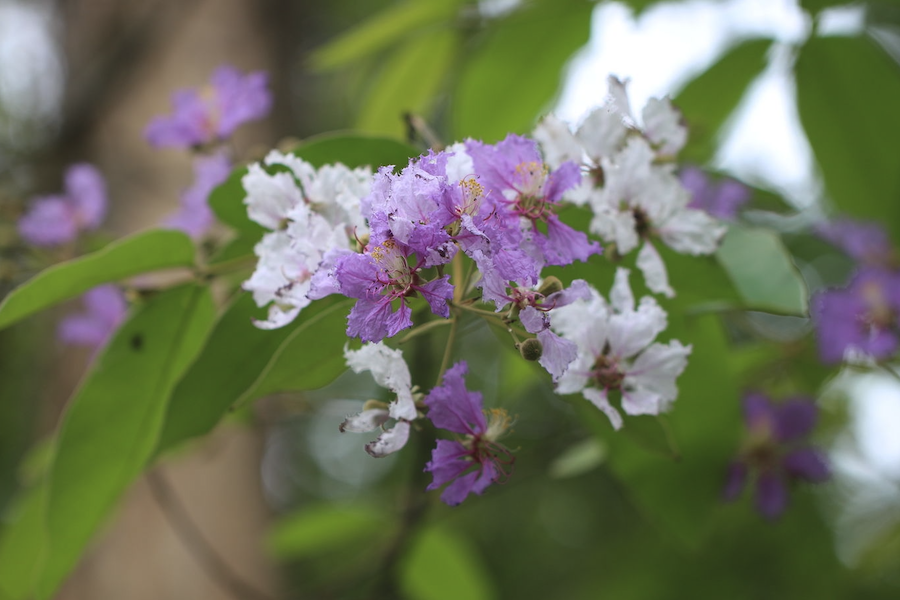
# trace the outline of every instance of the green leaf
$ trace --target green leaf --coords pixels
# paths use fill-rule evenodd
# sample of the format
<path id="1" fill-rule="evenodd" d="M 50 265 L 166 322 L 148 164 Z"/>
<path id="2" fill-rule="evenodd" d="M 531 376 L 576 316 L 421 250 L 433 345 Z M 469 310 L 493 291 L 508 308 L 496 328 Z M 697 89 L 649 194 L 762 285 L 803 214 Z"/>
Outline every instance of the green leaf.
<path id="1" fill-rule="evenodd" d="M 551 462 L 549 468 L 549 477 L 556 479 L 574 477 L 588 472 L 600 466 L 606 458 L 607 448 L 603 441 L 595 437 L 589 437 L 569 447 Z"/>
<path id="2" fill-rule="evenodd" d="M 375 170 L 380 166 L 391 165 L 406 166 L 410 158 L 422 154 L 419 150 L 409 145 L 390 138 L 369 134 L 339 132 L 310 137 L 292 152 L 317 168 L 330 163 L 341 163 L 351 168 L 368 166 Z"/>
<path id="3" fill-rule="evenodd" d="M 477 556 L 476 549 L 458 534 L 447 529 L 435 527 L 430 527 L 421 531 L 412 544 L 400 566 L 400 586 L 408 600 L 486 600 L 496 597 L 489 577 Z"/>
<path id="4" fill-rule="evenodd" d="M 900 101 L 900 69 L 867 38 L 828 37 L 810 39 L 802 48 L 796 63 L 797 97 L 800 119 L 811 144 L 829 196 L 841 211 L 856 217 L 878 220 L 886 226 L 896 241 L 900 240 L 900 174 L 896 166 L 900 163 L 900 121 L 896 114 Z"/>
<path id="5" fill-rule="evenodd" d="M 313 52 L 310 58 L 311 65 L 317 70 L 329 70 L 341 67 L 380 51 L 395 43 L 405 36 L 437 23 L 448 22 L 454 17 L 459 9 L 460 0 L 410 0 L 390 7 Z"/>
<path id="6" fill-rule="evenodd" d="M 387 59 L 361 107 L 357 125 L 360 130 L 402 137 L 407 129 L 402 115 L 408 113 L 429 116 L 437 95 L 448 72 L 458 53 L 459 37 L 456 31 L 445 28 L 418 35 L 398 46 Z"/>
<path id="7" fill-rule="evenodd" d="M 455 140 L 471 136 L 489 142 L 497 141 L 511 132 L 524 133 L 531 129 L 540 113 L 548 108 L 561 83 L 563 67 L 572 55 L 588 41 L 593 4 L 583 0 L 570 0 L 563 2 L 542 2 L 527 6 L 491 24 L 482 43 L 463 66 L 453 102 Z"/>
<path id="8" fill-rule="evenodd" d="M 375 538 L 382 537 L 390 533 L 390 527 L 386 527 L 385 516 L 382 512 L 362 506 L 336 506 L 329 504 L 304 508 L 296 513 L 288 516 L 275 524 L 267 537 L 266 545 L 272 555 L 282 560 L 314 557 L 323 553 L 337 551 L 348 546 L 370 544 Z"/>
<path id="9" fill-rule="evenodd" d="M 27 600 L 33 597 L 33 593 L 39 573 L 40 562 L 44 549 L 44 530 L 43 509 L 45 485 L 38 485 L 24 493 L 16 500 L 0 536 L 0 597 L 4 600 Z"/>
<path id="10" fill-rule="evenodd" d="M 343 371 L 344 320 L 350 305 L 350 301 L 338 302 L 335 297 L 317 301 L 305 308 L 291 325 L 273 330 L 263 330 L 253 326 L 252 319 L 265 317 L 265 312 L 256 307 L 250 294 L 242 294 L 230 306 L 217 322 L 202 352 L 173 391 L 156 452 L 164 452 L 180 442 L 210 432 L 225 414 L 235 406 L 274 391 L 310 389 L 324 385 Z M 305 362 L 290 363 L 294 358 Z"/>
<path id="11" fill-rule="evenodd" d="M 53 266 L 41 272 L 12 291 L 0 305 L 0 330 L 24 318 L 82 293 L 100 284 L 115 281 L 146 272 L 159 269 L 193 265 L 195 250 L 189 238 L 182 232 L 167 230 L 153 230 L 133 235 L 112 244 L 97 252 Z"/>
<path id="12" fill-rule="evenodd" d="M 208 288 L 188 284 L 161 293 L 147 301 L 118 331 L 71 401 L 60 428 L 56 454 L 47 479 L 46 525 L 47 550 L 40 582 L 39 597 L 49 598 L 75 565 L 93 535 L 114 507 L 119 498 L 144 468 L 157 440 L 165 411 L 165 405 L 174 383 L 199 351 L 214 318 L 214 306 Z"/>
<path id="13" fill-rule="evenodd" d="M 751 83 L 763 70 L 767 63 L 767 54 L 771 45 L 771 40 L 757 39 L 744 42 L 731 49 L 717 62 L 688 84 L 677 96 L 673 102 L 682 111 L 690 130 L 689 142 L 682 154 L 683 159 L 701 164 L 710 161 L 717 149 L 717 137 L 722 126 L 737 107 Z"/>
<path id="14" fill-rule="evenodd" d="M 293 329 L 276 351 L 271 360 L 250 388 L 245 391 L 237 401 L 238 407 L 263 396 L 279 392 L 312 390 L 327 385 L 346 369 L 343 349 L 348 340 L 345 333 L 347 314 L 355 301 L 343 299 L 330 302 L 320 300 L 312 303 L 321 305 L 317 312 L 308 316 Z"/>
<path id="15" fill-rule="evenodd" d="M 779 236 L 771 230 L 743 227 L 731 225 L 716 256 L 726 271 L 743 298 L 749 308 L 789 315 L 804 316 L 808 313 L 808 293 L 806 285 Z"/>

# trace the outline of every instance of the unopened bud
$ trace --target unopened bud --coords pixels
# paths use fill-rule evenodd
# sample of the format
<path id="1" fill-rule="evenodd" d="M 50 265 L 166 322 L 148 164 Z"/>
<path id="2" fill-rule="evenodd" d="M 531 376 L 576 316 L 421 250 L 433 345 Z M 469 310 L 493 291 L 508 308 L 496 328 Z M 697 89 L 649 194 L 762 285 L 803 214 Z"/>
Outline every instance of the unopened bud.
<path id="1" fill-rule="evenodd" d="M 536 361 L 540 359 L 542 355 L 543 349 L 542 343 L 537 338 L 530 338 L 520 343 L 518 346 L 521 356 L 526 360 L 531 361 Z"/>
<path id="2" fill-rule="evenodd" d="M 550 276 L 544 279 L 538 291 L 541 294 L 545 297 L 557 292 L 562 291 L 564 286 L 558 278 L 554 276 Z"/>

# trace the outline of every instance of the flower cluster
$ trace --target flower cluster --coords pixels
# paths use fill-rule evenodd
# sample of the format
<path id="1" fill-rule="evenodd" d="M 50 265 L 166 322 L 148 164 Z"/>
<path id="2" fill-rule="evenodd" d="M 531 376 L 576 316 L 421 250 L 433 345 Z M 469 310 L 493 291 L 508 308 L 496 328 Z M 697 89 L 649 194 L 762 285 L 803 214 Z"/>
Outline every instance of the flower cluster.
<path id="1" fill-rule="evenodd" d="M 751 474 L 755 477 L 756 494 L 755 499 L 757 509 L 766 517 L 772 519 L 777 517 L 786 509 L 788 498 L 788 485 L 795 481 L 822 482 L 830 478 L 830 470 L 824 455 L 818 450 L 808 445 L 805 440 L 814 427 L 817 416 L 817 407 L 811 399 L 803 397 L 793 397 L 777 405 L 761 393 L 749 393 L 743 398 L 744 420 L 747 430 L 745 442 L 738 456 L 729 466 L 723 494 L 726 500 L 734 500 L 740 496 Z"/>
<path id="2" fill-rule="evenodd" d="M 726 227 L 704 211 L 688 207 L 691 197 L 675 175 L 674 157 L 684 143 L 686 131 L 668 100 L 650 101 L 640 128 L 630 114 L 623 84 L 612 79 L 612 100 L 589 116 L 576 134 L 551 117 L 543 121 L 533 139 L 513 133 L 494 145 L 470 139 L 418 156 L 399 168 L 384 165 L 375 172 L 332 164 L 316 169 L 294 155 L 272 151 L 261 164 L 252 164 L 243 180 L 249 217 L 269 230 L 256 247 L 257 269 L 243 285 L 270 314 L 257 326 L 271 329 L 289 324 L 309 303 L 333 294 L 356 300 L 347 317 L 346 334 L 365 342 L 360 350 L 345 350 L 346 363 L 355 373 L 370 371 L 376 382 L 396 396 L 388 403 L 371 400 L 341 424 L 341 432 L 381 432 L 365 449 L 378 458 L 402 449 L 423 417 L 457 438 L 439 440 L 426 469 L 435 477 L 429 489 L 445 487 L 441 498 L 451 506 L 505 478 L 514 459 L 498 441 L 512 423 L 504 411 L 484 411 L 482 394 L 465 388 L 465 361 L 442 371 L 440 383 L 426 395 L 415 388 L 401 352 L 384 342 L 411 327 L 415 336 L 446 318 L 456 321 L 468 313 L 505 329 L 524 359 L 538 362 L 550 375 L 559 394 L 580 393 L 608 416 L 616 430 L 624 423 L 617 403 L 628 415 L 656 415 L 670 409 L 677 396 L 676 380 L 686 367 L 692 347 L 677 340 L 655 341 L 667 326 L 667 314 L 652 296 L 635 302 L 624 267 L 617 270 L 609 301 L 581 278 L 563 284 L 560 277 L 546 275 L 545 269 L 586 262 L 603 251 L 591 232 L 615 244 L 616 256 L 643 244 L 637 261 L 651 290 L 671 294 L 665 269 L 652 241 L 655 237 L 679 251 L 700 255 L 714 250 Z M 567 206 L 580 204 L 593 209 L 590 232 L 576 230 L 560 217 Z"/>
<path id="3" fill-rule="evenodd" d="M 204 89 L 183 89 L 174 93 L 171 99 L 173 113 L 169 116 L 156 116 L 145 129 L 145 138 L 155 147 L 190 148 L 228 139 L 240 125 L 266 116 L 271 109 L 272 98 L 268 88 L 267 75 L 263 72 L 255 72 L 244 75 L 232 66 L 222 65 L 214 72 L 209 86 Z"/>
<path id="4" fill-rule="evenodd" d="M 615 429 L 622 427 L 622 416 L 609 400 L 609 392 L 620 392 L 622 409 L 629 415 L 656 414 L 667 411 L 677 396 L 676 378 L 685 370 L 692 347 L 682 345 L 677 339 L 665 344 L 653 341 L 667 327 L 667 315 L 652 297 L 643 297 L 637 308 L 628 281 L 629 270 L 618 268 L 608 302 L 595 290 L 591 289 L 589 297 L 557 310 L 553 326 L 564 339 L 574 342 L 577 347 L 577 357 L 558 381 L 557 393 L 580 393 L 608 416 Z"/>
<path id="5" fill-rule="evenodd" d="M 581 165 L 580 182 L 567 196 L 573 203 L 589 206 L 594 214 L 589 230 L 614 245 L 617 253 L 624 255 L 640 245 L 636 266 L 643 272 L 648 288 L 654 292 L 674 296 L 664 264 L 652 241 L 657 238 L 677 252 L 695 255 L 711 254 L 716 248 L 726 228 L 703 210 L 690 208 L 691 194 L 682 185 L 675 172 L 675 158 L 687 140 L 687 129 L 682 125 L 680 115 L 668 99 L 651 99 L 642 111 L 643 127 L 639 125 L 631 111 L 624 83 L 610 76 L 608 102 L 587 115 L 574 134 L 567 123 L 548 115 L 534 131 L 551 165 L 571 160 Z"/>
<path id="6" fill-rule="evenodd" d="M 84 231 L 96 229 L 104 219 L 107 209 L 107 195 L 105 181 L 99 171 L 90 164 L 80 163 L 71 166 L 66 170 L 64 190 L 62 194 L 40 197 L 34 200 L 31 206 L 18 222 L 18 230 L 24 241 L 35 246 L 46 247 L 56 246 L 72 242 Z"/>

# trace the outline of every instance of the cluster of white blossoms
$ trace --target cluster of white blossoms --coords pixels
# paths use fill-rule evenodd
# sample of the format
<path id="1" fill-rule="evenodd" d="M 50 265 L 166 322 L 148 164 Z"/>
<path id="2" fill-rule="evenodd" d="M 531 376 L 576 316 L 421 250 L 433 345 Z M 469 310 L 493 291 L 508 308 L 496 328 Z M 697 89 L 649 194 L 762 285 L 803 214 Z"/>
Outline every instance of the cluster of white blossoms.
<path id="1" fill-rule="evenodd" d="M 610 404 L 608 396 L 611 391 L 621 392 L 621 407 L 628 415 L 659 414 L 668 410 L 677 396 L 676 380 L 685 368 L 692 348 L 674 339 L 667 344 L 655 342 L 656 337 L 667 328 L 667 314 L 652 297 L 643 297 L 637 306 L 628 282 L 629 270 L 618 268 L 608 302 L 594 289 L 590 288 L 590 298 L 577 300 L 554 311 L 553 329 L 563 338 L 574 342 L 578 349 L 577 356 L 557 383 L 556 392 L 562 394 L 580 393 L 608 416 L 615 429 L 622 427 L 622 415 Z"/>
<path id="2" fill-rule="evenodd" d="M 273 329 L 289 324 L 311 301 L 308 296 L 313 276 L 328 259 L 328 252 L 355 250 L 356 238 L 367 236 L 368 229 L 360 208 L 360 200 L 370 192 L 373 172 L 366 168 L 350 169 L 342 164 L 326 165 L 317 170 L 310 164 L 293 155 L 272 151 L 265 157 L 264 166 L 279 169 L 272 174 L 258 163 L 251 165 L 242 182 L 247 195 L 245 201 L 250 219 L 269 229 L 253 250 L 260 260 L 251 278 L 243 284 L 244 289 L 251 292 L 256 303 L 261 307 L 271 303 L 267 320 L 256 322 L 260 328 Z"/>
<path id="3" fill-rule="evenodd" d="M 582 165 L 582 182 L 564 197 L 572 203 L 589 206 L 594 214 L 589 230 L 615 246 L 615 251 L 623 256 L 641 245 L 636 263 L 644 275 L 648 288 L 657 293 L 673 296 L 664 264 L 651 239 L 657 238 L 677 252 L 695 255 L 709 254 L 715 251 L 727 228 L 704 211 L 687 207 L 692 198 L 675 174 L 677 154 L 687 141 L 687 130 L 681 122 L 681 116 L 668 99 L 650 99 L 642 112 L 643 127 L 639 125 L 631 111 L 624 83 L 611 75 L 609 79 L 609 94 L 604 105 L 590 112 L 574 133 L 568 124 L 553 116 L 544 118 L 533 133 L 541 145 L 548 164 L 556 166 L 570 160 Z"/>

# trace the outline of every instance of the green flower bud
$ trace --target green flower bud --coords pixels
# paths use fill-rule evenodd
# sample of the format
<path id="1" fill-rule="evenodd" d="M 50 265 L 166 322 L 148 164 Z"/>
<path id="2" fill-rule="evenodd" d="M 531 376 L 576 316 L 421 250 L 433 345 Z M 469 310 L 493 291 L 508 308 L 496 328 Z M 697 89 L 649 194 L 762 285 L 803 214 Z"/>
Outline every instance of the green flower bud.
<path id="1" fill-rule="evenodd" d="M 541 358 L 543 350 L 542 344 L 537 338 L 530 338 L 520 343 L 518 346 L 520 353 L 525 360 L 532 361 L 536 361 Z"/>

